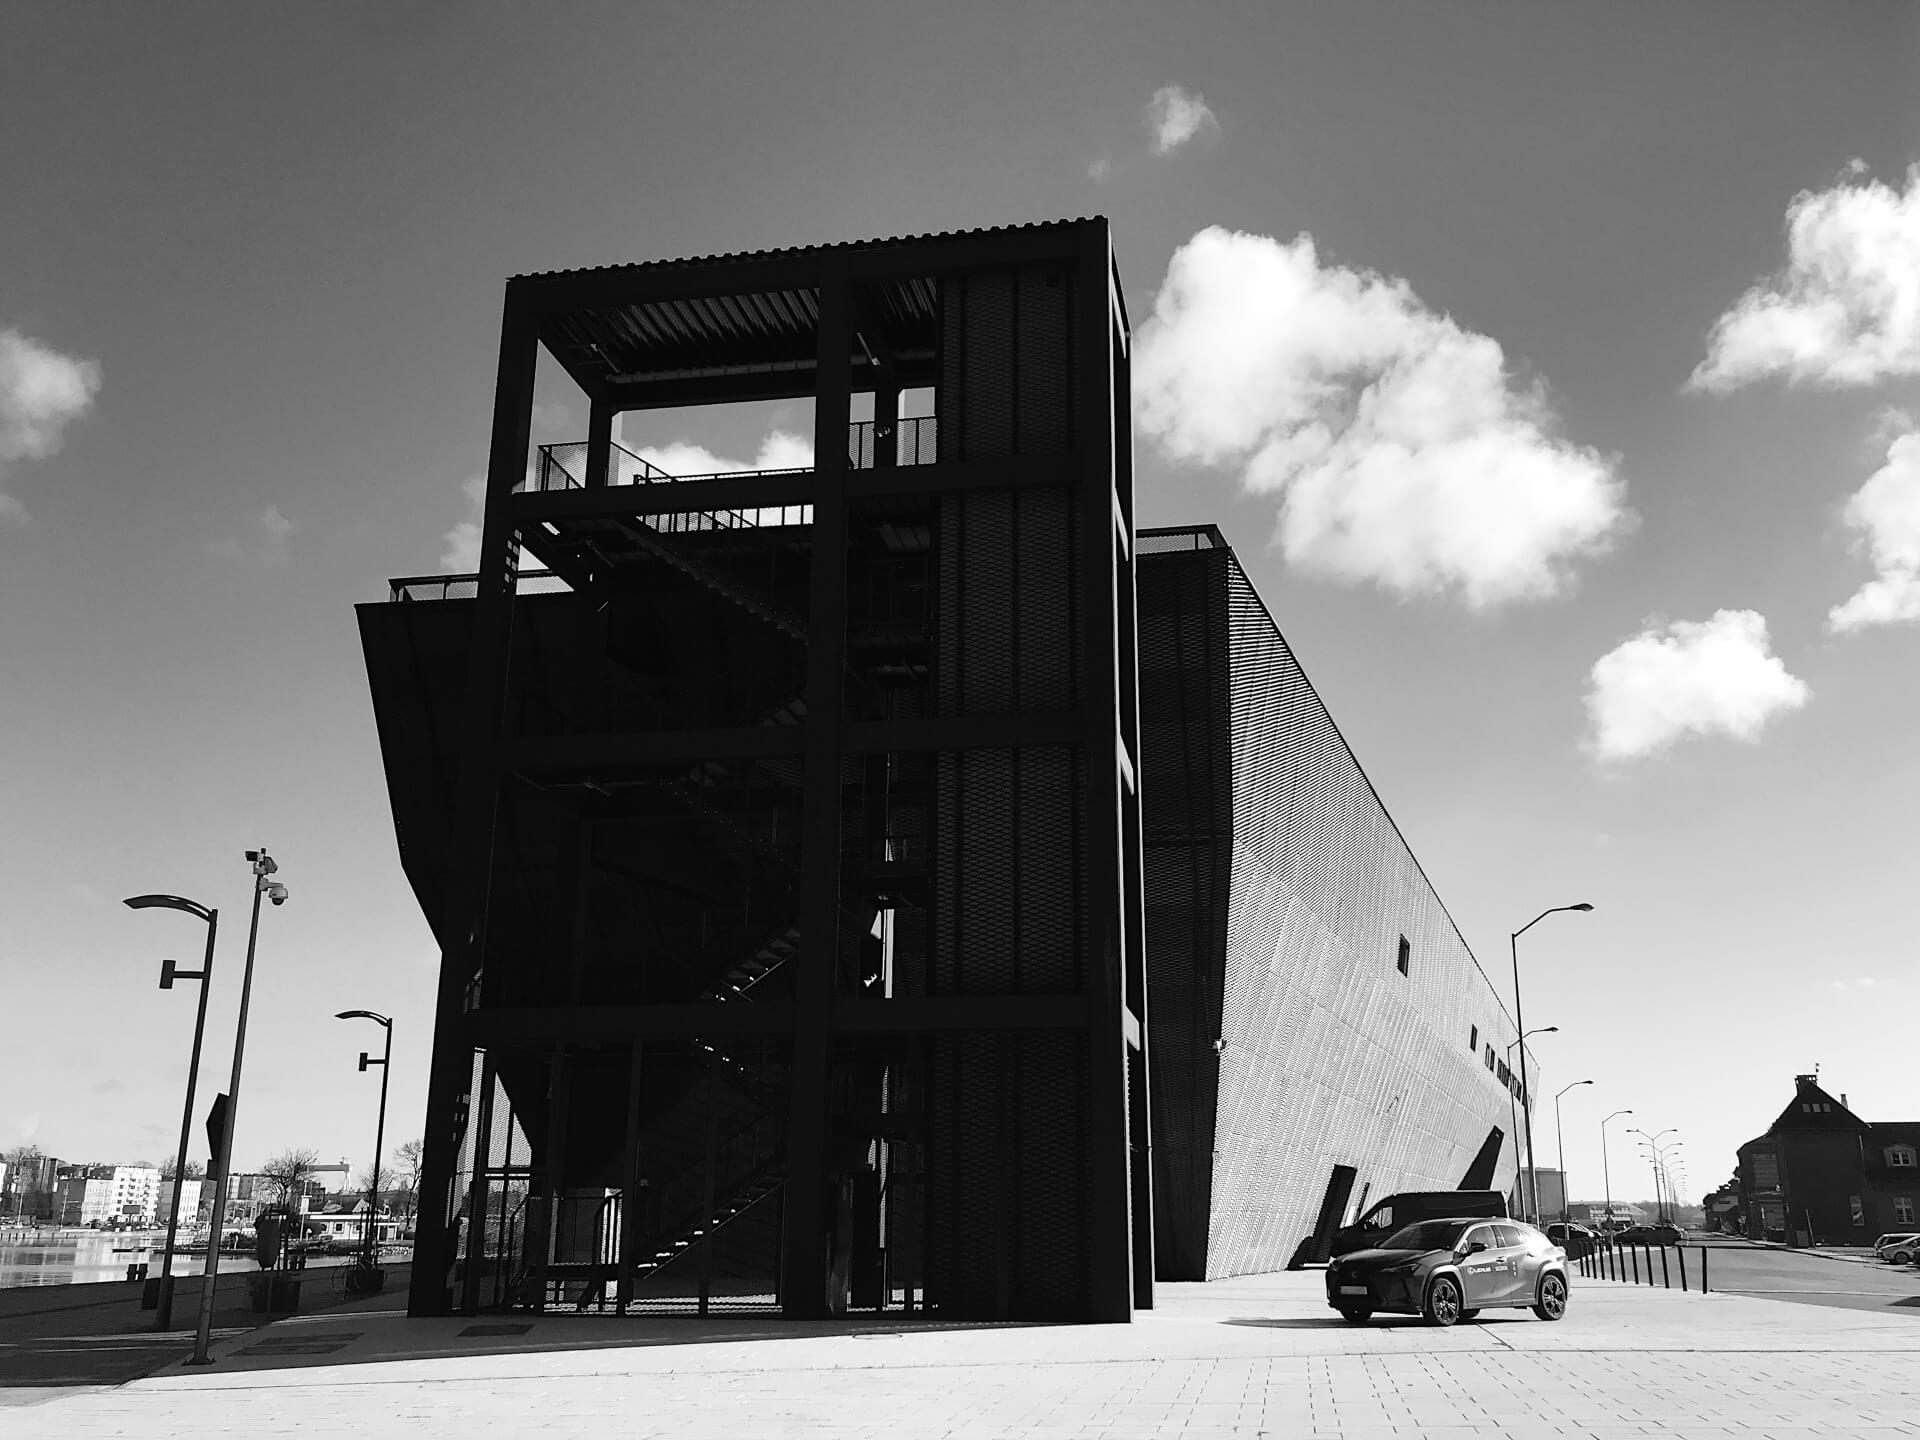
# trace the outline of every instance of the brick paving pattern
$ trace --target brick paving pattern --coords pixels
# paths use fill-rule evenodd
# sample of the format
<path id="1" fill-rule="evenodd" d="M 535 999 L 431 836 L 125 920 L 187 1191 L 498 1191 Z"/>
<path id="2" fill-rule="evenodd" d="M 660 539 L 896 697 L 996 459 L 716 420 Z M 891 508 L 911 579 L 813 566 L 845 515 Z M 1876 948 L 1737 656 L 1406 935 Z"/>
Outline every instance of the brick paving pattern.
<path id="1" fill-rule="evenodd" d="M 353 1436 L 358 1440 L 439 1436 L 808 1437 L 1216 1437 L 1335 1440 L 1422 1436 L 1532 1438 L 1920 1436 L 1920 1320 L 1911 1312 L 1840 1311 L 1751 1298 L 1577 1284 L 1567 1320 L 1549 1325 L 1516 1310 L 1443 1332 L 1405 1321 L 1351 1328 L 1325 1312 L 1316 1273 L 1162 1288 L 1160 1306 L 1129 1327 L 920 1326 L 901 1316 L 884 1327 L 609 1320 L 537 1316 L 523 1335 L 462 1335 L 470 1320 L 417 1321 L 353 1306 L 295 1319 L 216 1348 L 221 1364 L 201 1372 L 173 1368 L 132 1384 L 0 1411 L 0 1435 L 188 1437 Z"/>

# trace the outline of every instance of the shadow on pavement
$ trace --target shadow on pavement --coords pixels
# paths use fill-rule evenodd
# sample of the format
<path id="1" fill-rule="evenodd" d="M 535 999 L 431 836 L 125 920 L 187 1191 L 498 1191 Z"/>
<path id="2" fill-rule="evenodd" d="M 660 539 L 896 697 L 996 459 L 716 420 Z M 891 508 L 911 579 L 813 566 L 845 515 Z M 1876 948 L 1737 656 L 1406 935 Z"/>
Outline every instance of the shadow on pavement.
<path id="1" fill-rule="evenodd" d="M 615 1316 L 514 1313 L 409 1319 L 404 1312 L 403 1294 L 347 1305 L 319 1315 L 295 1317 L 215 1349 L 215 1364 L 205 1369 L 176 1367 L 164 1375 L 229 1375 L 269 1370 L 577 1352 L 821 1338 L 887 1339 L 929 1333 L 1053 1328 L 1043 1322 L 941 1321 L 898 1312 L 823 1321 L 784 1320 L 773 1314 Z"/>

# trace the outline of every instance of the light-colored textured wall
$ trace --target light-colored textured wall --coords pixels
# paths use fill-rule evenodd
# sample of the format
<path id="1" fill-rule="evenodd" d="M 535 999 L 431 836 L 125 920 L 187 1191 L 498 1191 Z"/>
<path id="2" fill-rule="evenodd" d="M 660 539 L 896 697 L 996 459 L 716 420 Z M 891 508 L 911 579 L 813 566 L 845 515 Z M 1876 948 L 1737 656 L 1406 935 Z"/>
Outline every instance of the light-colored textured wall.
<path id="1" fill-rule="evenodd" d="M 1368 1205 L 1396 1191 L 1455 1188 L 1493 1126 L 1506 1134 L 1492 1186 L 1509 1190 L 1516 1171 L 1509 1094 L 1482 1059 L 1489 1041 L 1499 1054 L 1514 1037 L 1512 1022 L 1238 567 L 1228 573 L 1233 640 L 1234 834 L 1207 1278 L 1282 1269 L 1314 1227 L 1334 1165 L 1358 1170 L 1346 1218 L 1351 1218 L 1364 1186 Z M 1399 936 L 1412 942 L 1411 974 L 1402 977 L 1396 963 Z M 1467 1047 L 1474 1026 L 1480 1030 L 1480 1054 Z"/>

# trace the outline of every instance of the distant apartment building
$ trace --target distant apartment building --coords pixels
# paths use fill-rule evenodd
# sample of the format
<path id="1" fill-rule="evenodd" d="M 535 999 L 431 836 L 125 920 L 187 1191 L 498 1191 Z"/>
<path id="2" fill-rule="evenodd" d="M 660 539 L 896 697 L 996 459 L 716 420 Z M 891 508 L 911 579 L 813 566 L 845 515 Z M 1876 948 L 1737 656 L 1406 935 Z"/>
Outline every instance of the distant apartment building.
<path id="1" fill-rule="evenodd" d="M 156 1198 L 155 1218 L 157 1223 L 165 1224 L 171 1211 L 174 1190 L 177 1183 L 181 1191 L 179 1222 L 184 1227 L 200 1223 L 203 1210 L 211 1210 L 212 1188 L 208 1182 L 196 1177 L 183 1180 L 165 1179 L 160 1180 Z"/>
<path id="2" fill-rule="evenodd" d="M 55 1182 L 53 1216 L 63 1225 L 93 1226 L 113 1224 L 144 1225 L 153 1223 L 157 1211 L 160 1180 L 158 1168 L 150 1165 L 80 1165 L 65 1167 Z"/>

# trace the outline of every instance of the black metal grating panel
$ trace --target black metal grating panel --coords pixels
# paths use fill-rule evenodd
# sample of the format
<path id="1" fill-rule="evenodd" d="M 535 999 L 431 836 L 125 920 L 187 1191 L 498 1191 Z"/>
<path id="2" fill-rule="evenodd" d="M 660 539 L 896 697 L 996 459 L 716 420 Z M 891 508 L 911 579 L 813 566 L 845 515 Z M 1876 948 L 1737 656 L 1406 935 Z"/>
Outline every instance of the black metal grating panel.
<path id="1" fill-rule="evenodd" d="M 994 491 L 942 497 L 937 548 L 938 610 L 934 696 L 935 713 L 950 715 L 1068 710 L 1077 704 L 1081 672 L 1079 547 L 1074 538 L 1070 491 L 1051 487 L 1020 492 Z"/>
<path id="2" fill-rule="evenodd" d="M 1140 711 L 1145 782 L 1142 793 L 1143 875 L 1150 990 L 1149 1021 L 1156 1273 L 1166 1280 L 1198 1280 L 1205 1276 L 1218 1060 L 1212 1044 L 1221 1032 L 1221 960 L 1225 950 L 1232 832 L 1225 551 L 1189 551 L 1144 562 L 1137 572 Z"/>

